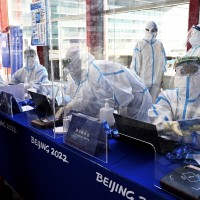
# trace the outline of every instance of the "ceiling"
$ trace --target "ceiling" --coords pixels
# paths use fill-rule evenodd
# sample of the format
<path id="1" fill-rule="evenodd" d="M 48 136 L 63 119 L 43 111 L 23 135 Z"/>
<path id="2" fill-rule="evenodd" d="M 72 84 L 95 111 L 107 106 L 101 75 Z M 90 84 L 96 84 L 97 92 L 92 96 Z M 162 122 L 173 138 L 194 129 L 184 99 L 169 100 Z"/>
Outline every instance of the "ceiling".
<path id="1" fill-rule="evenodd" d="M 126 10 L 130 12 L 130 11 L 143 10 L 161 8 L 165 7 L 165 8 L 170 6 L 184 4 L 189 3 L 189 0 L 123 0 L 107 0 L 107 3 L 108 9 L 106 12 L 107 14 L 111 13 L 109 14 L 113 13 L 112 9 L 115 9 L 115 13 L 126 12 Z"/>
<path id="2" fill-rule="evenodd" d="M 118 0 L 107 0 L 107 4 L 110 5 L 116 5 L 124 7 L 134 6 L 138 7 L 136 6 L 143 6 L 143 7 L 151 5 L 158 5 L 156 6 L 163 5 L 169 5 L 180 4 L 189 2 L 189 0 L 124 0 L 126 1 Z"/>

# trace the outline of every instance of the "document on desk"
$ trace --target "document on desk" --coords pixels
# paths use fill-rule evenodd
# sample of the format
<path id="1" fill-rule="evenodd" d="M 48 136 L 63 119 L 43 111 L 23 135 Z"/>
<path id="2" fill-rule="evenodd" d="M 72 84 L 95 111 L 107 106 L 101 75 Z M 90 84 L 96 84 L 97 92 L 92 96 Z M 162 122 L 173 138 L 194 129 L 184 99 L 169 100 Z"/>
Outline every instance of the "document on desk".
<path id="1" fill-rule="evenodd" d="M 34 109 L 34 108 L 28 105 L 24 106 L 21 107 L 23 113 L 24 112 L 29 111 Z"/>

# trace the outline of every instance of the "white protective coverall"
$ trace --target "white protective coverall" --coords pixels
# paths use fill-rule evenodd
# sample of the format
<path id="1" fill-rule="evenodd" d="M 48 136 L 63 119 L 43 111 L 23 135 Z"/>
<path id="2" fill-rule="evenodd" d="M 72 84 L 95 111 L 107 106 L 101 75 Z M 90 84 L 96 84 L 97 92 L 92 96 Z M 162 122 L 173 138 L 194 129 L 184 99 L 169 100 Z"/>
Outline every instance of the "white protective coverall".
<path id="1" fill-rule="evenodd" d="M 30 84 L 30 83 L 35 84 L 47 83 L 49 82 L 48 78 L 48 74 L 46 68 L 42 65 L 39 62 L 38 56 L 37 55 L 35 49 L 29 46 L 24 52 L 24 66 L 17 71 L 13 74 L 9 83 L 10 84 L 17 84 L 21 83 Z"/>
<path id="2" fill-rule="evenodd" d="M 166 57 L 164 48 L 162 43 L 156 39 L 157 33 L 157 25 L 152 21 L 147 23 L 145 33 L 145 37 L 137 42 L 135 47 L 133 51 L 132 62 L 130 68 L 130 69 L 135 70 L 135 71 L 141 78 L 149 90 L 152 97 L 154 103 L 157 97 L 160 92 L 162 81 L 163 74 L 166 69 L 165 70 L 166 61 Z"/>
<path id="3" fill-rule="evenodd" d="M 196 25 L 192 26 L 188 33 L 188 36 L 187 40 L 191 45 L 192 46 L 188 51 L 186 54 L 186 56 L 196 56 L 200 57 L 200 24 L 198 25 Z"/>
<path id="4" fill-rule="evenodd" d="M 78 48 L 72 47 L 74 48 L 69 49 L 66 55 L 66 59 L 70 62 L 66 66 L 70 75 L 75 82 L 77 86 L 77 88 L 75 96 L 69 104 L 65 108 L 66 115 L 71 109 L 75 109 L 82 113 L 96 117 L 98 117 L 100 108 L 104 107 L 105 103 L 105 99 L 109 99 L 110 107 L 120 108 L 121 114 L 136 119 L 144 121 L 149 121 L 148 116 L 148 110 L 152 104 L 152 100 L 147 88 L 145 86 L 139 77 L 132 71 L 118 63 L 107 61 L 99 60 L 95 60 L 94 56 L 86 51 L 82 51 Z M 59 112 L 57 112 L 55 117 L 59 117 Z"/>
<path id="5" fill-rule="evenodd" d="M 174 80 L 174 84 L 176 88 L 171 89 L 163 90 L 158 97 L 155 103 L 149 111 L 150 120 L 153 124 L 157 125 L 157 130 L 169 129 L 169 125 L 172 129 L 177 135 L 183 136 L 188 134 L 188 132 L 182 132 L 178 126 L 177 120 L 185 120 L 193 118 L 200 118 L 199 106 L 200 108 L 200 58 L 196 57 L 184 57 L 186 58 L 181 58 L 177 60 L 175 65 L 177 65 L 176 72 Z M 188 69 L 192 73 L 187 72 Z"/>

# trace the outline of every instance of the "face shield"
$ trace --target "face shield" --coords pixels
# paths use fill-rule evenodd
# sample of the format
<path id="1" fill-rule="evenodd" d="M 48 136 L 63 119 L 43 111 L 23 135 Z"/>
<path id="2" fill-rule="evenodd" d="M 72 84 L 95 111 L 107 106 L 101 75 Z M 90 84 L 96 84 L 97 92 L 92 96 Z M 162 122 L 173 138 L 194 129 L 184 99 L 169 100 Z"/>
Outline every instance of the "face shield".
<path id="1" fill-rule="evenodd" d="M 181 96 L 185 98 L 192 99 L 196 98 L 200 93 L 199 87 L 200 89 L 200 58 L 198 57 L 184 57 L 177 60 L 175 63 L 176 71 L 174 82 L 174 86 L 177 88 L 179 88 Z"/>
<path id="2" fill-rule="evenodd" d="M 192 56 L 188 57 L 185 57 L 177 59 L 174 64 L 174 67 L 176 71 L 176 75 L 179 76 L 190 76 L 197 75 L 199 71 L 200 63 L 200 57 Z"/>
<path id="3" fill-rule="evenodd" d="M 82 78 L 82 72 L 86 64 L 87 59 L 86 61 L 85 55 L 83 55 L 79 48 L 69 48 L 67 52 L 65 58 L 62 62 L 63 64 L 64 74 L 67 75 L 69 74 L 71 77 L 75 82 L 76 83 L 80 83 L 80 82 Z"/>
<path id="4" fill-rule="evenodd" d="M 197 75 L 197 73 L 199 69 L 199 65 L 196 63 L 188 63 L 190 64 L 186 63 L 181 64 L 183 65 L 177 67 L 176 70 L 176 74 L 179 76 L 194 76 L 196 73 Z"/>
<path id="5" fill-rule="evenodd" d="M 37 63 L 36 51 L 33 49 L 28 48 L 28 50 L 27 48 L 24 52 L 24 59 L 25 67 L 29 69 L 33 68 Z"/>
<path id="6" fill-rule="evenodd" d="M 27 57 L 31 57 L 35 58 L 36 57 L 36 53 L 35 50 L 25 50 L 24 52 L 24 56 L 25 60 Z"/>
<path id="7" fill-rule="evenodd" d="M 63 69 L 65 70 L 66 74 L 70 72 L 72 69 L 70 66 L 71 59 L 63 59 L 62 62 Z"/>
<path id="8" fill-rule="evenodd" d="M 70 75 L 73 80 L 77 83 L 79 83 L 81 80 L 81 69 L 80 65 L 74 65 L 72 61 L 70 60 L 72 59 L 66 59 L 62 61 L 63 65 L 64 74 L 65 76 Z"/>

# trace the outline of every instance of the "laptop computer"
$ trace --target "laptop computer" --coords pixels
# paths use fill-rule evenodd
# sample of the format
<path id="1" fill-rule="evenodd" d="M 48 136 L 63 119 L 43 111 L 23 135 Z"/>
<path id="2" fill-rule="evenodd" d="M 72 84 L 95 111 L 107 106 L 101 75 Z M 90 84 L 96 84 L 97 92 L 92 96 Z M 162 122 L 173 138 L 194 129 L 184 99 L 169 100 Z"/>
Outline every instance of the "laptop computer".
<path id="1" fill-rule="evenodd" d="M 156 151 L 157 152 L 161 154 L 171 151 L 179 145 L 179 143 L 175 141 L 170 140 L 160 137 L 156 127 L 156 125 L 141 121 L 126 117 L 119 115 L 114 113 L 113 115 L 114 115 L 116 126 L 120 134 L 120 139 L 127 139 L 127 137 L 135 138 L 135 139 L 149 143 L 153 145 Z"/>
<path id="2" fill-rule="evenodd" d="M 21 106 L 14 96 L 13 94 L 3 91 L 0 91 L 0 111 L 6 114 L 11 115 L 21 112 L 22 112 L 22 110 Z"/>
<path id="3" fill-rule="evenodd" d="M 49 99 L 46 95 L 33 92 L 34 91 L 28 91 L 28 92 L 30 95 L 35 106 L 36 113 L 38 117 L 38 119 L 32 120 L 31 123 L 34 126 L 41 128 L 49 128 L 54 126 L 54 123 L 55 121 L 55 125 L 60 125 L 62 121 L 61 119 L 57 119 L 54 117 L 53 106 L 53 101 Z M 60 107 L 57 106 L 55 102 L 55 113 Z"/>

